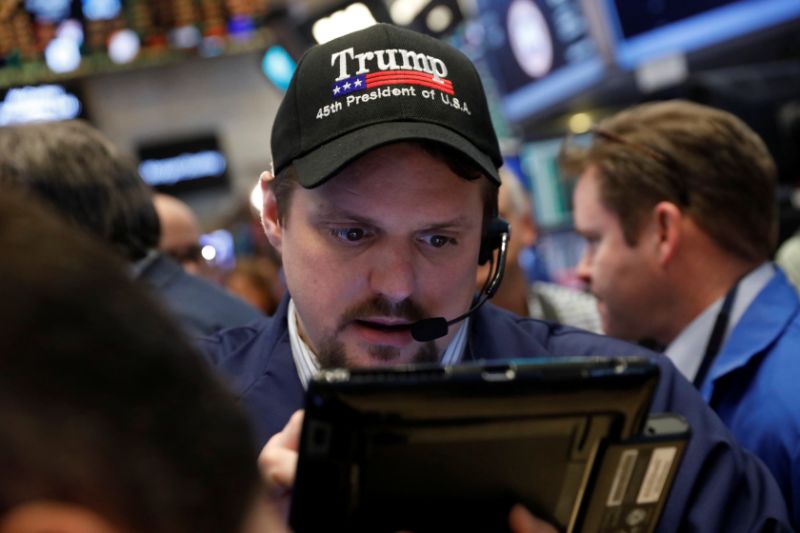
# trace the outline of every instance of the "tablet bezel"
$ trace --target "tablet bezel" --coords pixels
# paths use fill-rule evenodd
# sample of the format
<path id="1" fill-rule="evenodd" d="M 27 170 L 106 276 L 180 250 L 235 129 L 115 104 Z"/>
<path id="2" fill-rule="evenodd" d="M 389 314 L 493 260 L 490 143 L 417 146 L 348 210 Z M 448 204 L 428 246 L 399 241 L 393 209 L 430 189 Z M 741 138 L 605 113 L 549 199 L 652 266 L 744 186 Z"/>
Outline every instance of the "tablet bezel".
<path id="1" fill-rule="evenodd" d="M 559 357 L 471 363 L 444 367 L 435 365 L 393 367 L 376 370 L 331 370 L 320 373 L 310 384 L 306 398 L 306 409 L 290 522 L 296 532 L 327 530 L 374 531 L 430 531 L 469 526 L 470 530 L 500 527 L 509 506 L 517 500 L 567 531 L 579 520 L 580 502 L 596 455 L 607 442 L 630 438 L 642 430 L 658 378 L 658 367 L 653 360 L 639 357 Z M 561 447 L 569 447 L 569 454 L 559 455 Z"/>

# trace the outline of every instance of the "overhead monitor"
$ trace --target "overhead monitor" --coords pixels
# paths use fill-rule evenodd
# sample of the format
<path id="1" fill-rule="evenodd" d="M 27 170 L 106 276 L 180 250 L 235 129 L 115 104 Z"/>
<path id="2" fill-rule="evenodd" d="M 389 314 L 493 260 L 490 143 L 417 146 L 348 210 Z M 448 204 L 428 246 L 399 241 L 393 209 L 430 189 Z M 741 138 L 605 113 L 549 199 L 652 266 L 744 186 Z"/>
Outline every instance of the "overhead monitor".
<path id="1" fill-rule="evenodd" d="M 139 164 L 139 171 L 144 181 L 157 190 L 165 193 L 179 195 L 185 192 L 228 186 L 228 164 L 227 159 L 214 134 L 184 138 L 168 139 L 155 142 L 145 142 L 138 146 Z"/>
<path id="2" fill-rule="evenodd" d="M 632 69 L 643 63 L 670 55 L 691 53 L 778 25 L 794 19 L 800 19 L 800 0 L 694 0 L 690 2 L 679 0 L 662 0 L 658 2 L 644 2 L 640 0 L 601 0 L 614 57 L 622 68 Z"/>
<path id="3" fill-rule="evenodd" d="M 86 118 L 85 108 L 76 88 L 57 84 L 45 84 L 10 88 L 0 93 L 0 126 L 23 123 L 33 122 L 67 120 L 79 118 Z"/>
<path id="4" fill-rule="evenodd" d="M 521 121 L 563 102 L 601 81 L 605 71 L 605 64 L 590 33 L 589 22 L 579 0 L 478 0 L 480 22 L 483 26 L 487 61 L 502 97 L 505 114 L 510 121 Z"/>

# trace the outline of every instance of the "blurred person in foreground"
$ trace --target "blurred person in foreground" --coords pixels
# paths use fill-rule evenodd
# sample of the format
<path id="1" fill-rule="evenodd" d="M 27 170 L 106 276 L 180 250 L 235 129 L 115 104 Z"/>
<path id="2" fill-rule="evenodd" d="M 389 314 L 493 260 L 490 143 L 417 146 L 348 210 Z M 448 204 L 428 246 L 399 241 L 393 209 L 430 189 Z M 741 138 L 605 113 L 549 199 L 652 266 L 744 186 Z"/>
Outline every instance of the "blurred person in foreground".
<path id="1" fill-rule="evenodd" d="M 579 176 L 574 193 L 574 215 L 576 230 L 587 239 L 587 248 L 576 272 L 598 299 L 605 333 L 616 337 L 659 344 L 687 379 L 691 380 L 744 447 L 756 453 L 774 473 L 789 503 L 795 526 L 800 526 L 800 415 L 800 299 L 780 268 L 769 261 L 777 239 L 776 167 L 763 141 L 738 118 L 724 111 L 685 101 L 671 101 L 635 106 L 597 124 L 588 149 L 568 144 L 562 156 L 565 170 Z"/>
<path id="2" fill-rule="evenodd" d="M 111 245 L 129 264 L 132 275 L 148 284 L 191 334 L 208 334 L 223 328 L 245 323 L 260 316 L 257 311 L 212 283 L 186 273 L 179 264 L 157 250 L 160 234 L 160 226 L 149 189 L 139 175 L 135 164 L 97 130 L 84 121 L 68 121 L 7 126 L 0 128 L 0 183 L 21 186 L 48 202 L 53 210 Z"/>
<path id="3" fill-rule="evenodd" d="M 288 291 L 274 316 L 215 335 L 201 342 L 210 362 L 230 378 L 251 418 L 259 446 L 269 439 L 261 455 L 262 471 L 276 498 L 289 497 L 294 477 L 300 416 L 291 414 L 303 407 L 305 384 L 319 367 L 380 367 L 426 361 L 448 365 L 463 361 L 554 356 L 642 355 L 659 366 L 660 378 L 651 410 L 684 415 L 693 431 L 659 526 L 660 531 L 752 531 L 789 529 L 785 504 L 774 479 L 764 465 L 737 445 L 724 425 L 668 360 L 641 347 L 581 330 L 518 316 L 488 304 L 478 307 L 474 287 L 479 262 L 491 255 L 497 210 L 498 167 L 503 163 L 479 76 L 468 58 L 442 41 L 382 23 L 311 48 L 299 62 L 292 81 L 277 113 L 271 137 L 274 172 L 262 173 L 264 200 L 261 219 L 271 243 L 282 255 Z M 517 505 L 509 516 L 516 531 L 554 531 Z M 442 330 L 411 327 L 421 319 L 432 317 L 454 318 L 471 313 Z M 364 89 L 365 70 L 383 77 L 388 69 L 398 69 L 387 85 Z"/>
<path id="4" fill-rule="evenodd" d="M 0 471 L 0 533 L 176 533 L 267 532 L 269 515 L 261 490 L 250 428 L 232 396 L 205 365 L 178 328 L 146 292 L 127 277 L 124 263 L 84 234 L 68 226 L 30 195 L 0 186 L 0 248 L 6 253 L 0 264 Z"/>
<path id="5" fill-rule="evenodd" d="M 542 281 L 530 281 L 527 274 L 520 263 L 520 253 L 527 248 L 534 246 L 538 238 L 538 230 L 534 217 L 530 197 L 517 176 L 504 167 L 499 170 L 502 185 L 498 193 L 499 215 L 509 223 L 511 228 L 506 265 L 502 283 L 492 298 L 492 303 L 520 315 L 559 323 L 599 333 L 601 329 L 595 298 L 586 292 L 554 283 Z M 491 271 L 486 264 L 478 270 L 477 288 L 482 287 Z"/>

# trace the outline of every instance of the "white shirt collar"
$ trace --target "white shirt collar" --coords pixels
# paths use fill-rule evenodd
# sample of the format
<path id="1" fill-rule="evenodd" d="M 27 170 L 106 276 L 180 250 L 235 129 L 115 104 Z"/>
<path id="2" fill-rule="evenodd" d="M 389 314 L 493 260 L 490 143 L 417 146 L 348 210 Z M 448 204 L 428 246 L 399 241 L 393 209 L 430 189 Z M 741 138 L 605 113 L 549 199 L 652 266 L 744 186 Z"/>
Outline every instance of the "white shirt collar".
<path id="1" fill-rule="evenodd" d="M 687 326 L 680 333 L 668 346 L 665 353 L 686 378 L 690 381 L 694 380 L 702 361 L 704 352 L 717 316 L 724 300 L 724 296 L 718 299 L 708 307 Z M 774 276 L 775 270 L 771 263 L 765 262 L 745 276 L 739 283 L 737 291 L 726 330 L 723 338 L 722 347 L 746 310 L 758 294 Z"/>
<path id="2" fill-rule="evenodd" d="M 297 312 L 295 304 L 290 298 L 287 311 L 287 318 L 291 350 L 298 376 L 305 390 L 311 378 L 320 371 L 320 365 L 315 353 L 300 336 L 297 324 Z M 469 317 L 463 323 L 450 343 L 441 359 L 441 365 L 450 365 L 459 363 L 462 359 L 466 347 Z"/>

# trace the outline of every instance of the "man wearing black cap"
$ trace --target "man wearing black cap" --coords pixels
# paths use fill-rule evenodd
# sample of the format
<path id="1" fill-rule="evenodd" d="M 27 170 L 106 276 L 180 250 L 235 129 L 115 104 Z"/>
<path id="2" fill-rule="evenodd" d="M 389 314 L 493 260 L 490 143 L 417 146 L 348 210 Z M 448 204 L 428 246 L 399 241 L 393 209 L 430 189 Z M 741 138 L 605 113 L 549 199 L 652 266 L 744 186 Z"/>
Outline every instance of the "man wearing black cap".
<path id="1" fill-rule="evenodd" d="M 260 446 L 274 435 L 261 457 L 266 480 L 278 487 L 292 485 L 299 416 L 281 432 L 292 413 L 303 406 L 304 386 L 319 367 L 365 367 L 433 360 L 446 364 L 469 360 L 568 355 L 644 355 L 656 357 L 662 372 L 652 411 L 681 413 L 692 426 L 693 435 L 660 524 L 660 531 L 693 530 L 758 531 L 766 527 L 789 528 L 785 506 L 774 480 L 759 462 L 738 447 L 715 415 L 665 358 L 660 358 L 636 346 L 585 332 L 516 316 L 482 304 L 495 287 L 491 285 L 476 297 L 473 286 L 477 268 L 504 241 L 502 224 L 496 224 L 499 150 L 489 117 L 485 95 L 475 69 L 466 57 L 440 41 L 387 25 L 377 25 L 313 48 L 301 59 L 291 85 L 277 115 L 272 135 L 274 173 L 261 175 L 264 192 L 263 223 L 270 241 L 282 254 L 289 294 L 271 320 L 233 329 L 203 341 L 212 363 L 231 377 L 252 419 Z"/>

